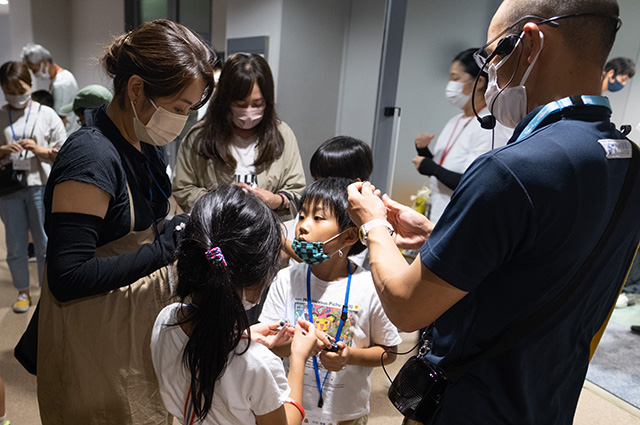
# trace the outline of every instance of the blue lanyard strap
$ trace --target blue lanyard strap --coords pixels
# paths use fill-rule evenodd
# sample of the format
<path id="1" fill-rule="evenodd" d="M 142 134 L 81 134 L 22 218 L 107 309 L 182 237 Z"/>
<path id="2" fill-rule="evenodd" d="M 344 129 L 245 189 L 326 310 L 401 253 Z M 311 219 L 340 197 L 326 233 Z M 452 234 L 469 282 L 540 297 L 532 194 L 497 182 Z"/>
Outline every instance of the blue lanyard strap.
<path id="1" fill-rule="evenodd" d="M 516 142 L 528 136 L 550 115 L 561 110 L 575 105 L 573 100 L 570 96 L 556 101 L 553 101 L 544 106 L 529 123 L 517 138 Z M 606 107 L 611 111 L 610 103 L 608 98 L 603 96 L 597 96 L 583 95 L 579 97 L 585 105 L 593 105 Z"/>
<path id="2" fill-rule="evenodd" d="M 30 101 L 29 106 L 29 107 L 25 121 L 22 140 L 23 139 L 25 139 L 27 130 L 28 122 L 33 102 Z M 10 122 L 10 126 L 13 136 L 15 142 L 19 141 L 14 129 L 13 122 L 11 115 L 11 111 L 12 110 L 8 109 L 9 118 Z"/>
<path id="3" fill-rule="evenodd" d="M 336 344 L 340 339 L 343 327 L 348 317 L 348 303 L 352 274 L 352 267 L 350 261 L 348 261 L 348 279 L 344 303 L 342 307 L 339 325 L 335 337 Z M 322 394 L 325 383 L 329 373 L 329 371 L 327 371 L 324 378 L 321 383 L 317 356 L 313 356 L 313 361 L 314 369 L 316 380 L 316 384 L 320 395 L 318 403 L 318 408 L 322 408 L 323 404 L 323 398 Z M 312 324 L 314 323 L 313 314 L 313 310 L 311 300 L 311 287 L 310 283 L 311 271 L 311 267 L 309 264 L 307 272 L 307 277 L 306 281 L 307 285 L 307 309 L 309 320 Z"/>

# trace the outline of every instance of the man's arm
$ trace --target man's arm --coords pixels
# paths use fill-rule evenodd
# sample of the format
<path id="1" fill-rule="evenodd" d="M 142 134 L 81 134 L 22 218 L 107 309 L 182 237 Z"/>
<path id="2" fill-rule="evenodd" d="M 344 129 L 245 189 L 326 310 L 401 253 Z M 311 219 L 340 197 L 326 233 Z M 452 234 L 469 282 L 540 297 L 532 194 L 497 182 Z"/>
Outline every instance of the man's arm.
<path id="1" fill-rule="evenodd" d="M 438 277 L 422 264 L 419 255 L 410 266 L 405 260 L 385 226 L 375 226 L 368 232 L 368 241 L 371 269 L 376 289 L 386 314 L 393 324 L 405 331 L 417 330 L 431 323 L 467 294 L 466 292 L 456 288 Z M 387 219 L 387 208 L 380 198 L 376 196 L 370 183 L 364 183 L 355 183 L 349 186 L 349 213 L 352 219 L 358 226 L 375 219 Z M 419 231 L 427 232 L 428 228 L 422 227 Z M 397 223 L 401 229 L 402 223 Z"/>

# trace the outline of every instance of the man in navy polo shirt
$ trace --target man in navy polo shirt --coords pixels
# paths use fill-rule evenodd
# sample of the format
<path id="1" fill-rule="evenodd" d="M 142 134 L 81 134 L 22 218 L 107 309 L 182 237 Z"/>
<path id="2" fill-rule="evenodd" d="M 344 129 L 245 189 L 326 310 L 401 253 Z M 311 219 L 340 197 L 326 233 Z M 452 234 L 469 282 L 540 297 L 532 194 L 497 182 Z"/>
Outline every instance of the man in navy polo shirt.
<path id="1" fill-rule="evenodd" d="M 486 101 L 497 120 L 508 126 L 518 124 L 509 143 L 478 158 L 466 172 L 435 229 L 426 219 L 386 197 L 380 200 L 369 183 L 354 183 L 349 187 L 350 213 L 369 247 L 373 278 L 387 316 L 402 330 L 416 330 L 436 321 L 430 360 L 446 370 L 465 363 L 500 339 L 504 332 L 548 305 L 567 285 L 591 253 L 609 223 L 630 163 L 632 145 L 609 120 L 611 112 L 608 100 L 600 95 L 602 70 L 619 26 L 619 9 L 616 0 L 505 0 L 494 16 L 488 32 L 488 42 L 475 57 L 490 75 Z M 445 391 L 435 424 L 571 424 L 591 353 L 619 291 L 639 240 L 640 184 L 636 176 L 631 195 L 612 237 L 572 296 L 555 313 L 503 353 L 475 362 Z M 395 247 L 421 247 L 418 259 L 408 266 Z M 384 219 L 391 221 L 396 233 L 391 237 Z"/>

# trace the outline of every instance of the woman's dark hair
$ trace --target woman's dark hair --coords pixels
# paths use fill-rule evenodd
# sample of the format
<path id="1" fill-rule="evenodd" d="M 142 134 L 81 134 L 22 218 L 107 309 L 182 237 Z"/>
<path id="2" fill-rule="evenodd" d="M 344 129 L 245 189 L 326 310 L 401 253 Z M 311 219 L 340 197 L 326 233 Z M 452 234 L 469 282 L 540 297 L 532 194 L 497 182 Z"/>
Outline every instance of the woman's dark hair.
<path id="1" fill-rule="evenodd" d="M 488 79 L 488 75 L 485 71 L 481 72 L 473 57 L 474 52 L 475 52 L 480 48 L 470 48 L 463 51 L 456 55 L 452 62 L 460 62 L 465 72 L 470 75 L 475 79 L 479 74 L 486 79 Z"/>
<path id="2" fill-rule="evenodd" d="M 340 177 L 328 177 L 315 181 L 306 187 L 302 192 L 299 204 L 301 211 L 308 211 L 312 209 L 317 205 L 321 203 L 324 210 L 330 212 L 337 221 L 340 233 L 350 227 L 356 227 L 349 215 L 347 211 L 348 205 L 348 199 L 347 186 L 353 182 L 351 179 Z M 348 255 L 354 255 L 361 252 L 366 248 L 358 240 L 350 249 Z"/>
<path id="3" fill-rule="evenodd" d="M 144 96 L 154 99 L 178 94 L 196 80 L 202 79 L 207 84 L 202 99 L 193 109 L 197 109 L 208 100 L 214 90 L 213 68 L 217 58 L 213 50 L 202 41 L 198 36 L 182 25 L 171 21 L 160 19 L 142 25 L 136 29 L 120 36 L 107 48 L 101 59 L 105 71 L 113 78 L 114 96 L 122 108 L 124 104 L 124 97 L 129 79 L 136 74 L 144 80 Z"/>
<path id="4" fill-rule="evenodd" d="M 310 162 L 310 171 L 313 178 L 318 179 L 329 177 L 342 177 L 350 179 L 352 181 L 357 179 L 368 180 L 372 172 L 373 168 L 372 150 L 367 144 L 360 140 L 347 136 L 337 136 L 324 142 L 314 153 Z"/>
<path id="5" fill-rule="evenodd" d="M 20 84 L 20 80 L 26 83 L 30 86 L 32 86 L 32 81 L 28 66 L 25 63 L 16 61 L 10 61 L 3 64 L 0 68 L 0 86 L 4 88 L 19 89 L 19 91 L 24 90 Z"/>
<path id="6" fill-rule="evenodd" d="M 200 129 L 194 142 L 194 148 L 199 155 L 209 159 L 216 159 L 224 164 L 227 171 L 233 173 L 236 167 L 236 161 L 231 151 L 231 146 L 234 137 L 233 132 L 234 127 L 231 109 L 231 102 L 244 100 L 251 94 L 254 84 L 258 85 L 265 102 L 265 108 L 263 118 L 256 127 L 258 139 L 258 154 L 254 164 L 258 170 L 271 164 L 282 155 L 284 147 L 284 141 L 277 127 L 279 121 L 275 109 L 274 81 L 270 68 L 267 62 L 261 55 L 238 53 L 227 59 L 222 68 L 216 91 L 202 124 L 197 127 Z"/>
<path id="7" fill-rule="evenodd" d="M 236 186 L 220 185 L 218 188 L 203 195 L 194 205 L 178 250 L 178 282 L 175 294 L 184 302 L 188 297 L 195 306 L 184 321 L 192 326 L 192 332 L 183 354 L 183 361 L 191 376 L 190 386 L 196 414 L 202 420 L 210 410 L 216 381 L 224 372 L 229 354 L 236 348 L 249 325 L 239 293 L 245 288 L 262 288 L 273 280 L 279 268 L 279 257 L 281 246 L 281 230 L 278 218 L 263 202 Z M 219 248 L 226 263 L 214 259 L 210 261 L 204 253 L 215 247 Z"/>

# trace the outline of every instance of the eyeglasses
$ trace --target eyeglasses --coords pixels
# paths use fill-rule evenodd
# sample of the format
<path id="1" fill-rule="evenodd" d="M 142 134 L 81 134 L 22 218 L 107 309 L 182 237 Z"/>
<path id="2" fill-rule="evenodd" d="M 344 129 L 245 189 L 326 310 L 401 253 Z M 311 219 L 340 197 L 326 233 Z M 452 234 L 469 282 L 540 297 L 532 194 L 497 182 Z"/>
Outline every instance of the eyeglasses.
<path id="1" fill-rule="evenodd" d="M 487 63 L 497 56 L 505 56 L 511 53 L 521 37 L 515 34 L 511 34 L 515 28 L 524 21 L 531 21 L 536 20 L 538 25 L 548 24 L 554 27 L 559 26 L 558 20 L 576 17 L 599 17 L 612 19 L 617 22 L 616 31 L 621 27 L 622 23 L 621 19 L 616 15 L 595 13 L 579 13 L 577 14 L 571 14 L 555 16 L 550 18 L 545 18 L 534 15 L 527 15 L 522 17 L 504 30 L 497 36 L 475 52 L 474 51 L 473 57 L 477 65 L 482 70 L 486 67 Z M 488 49 L 496 43 L 497 44 L 490 54 Z"/>

